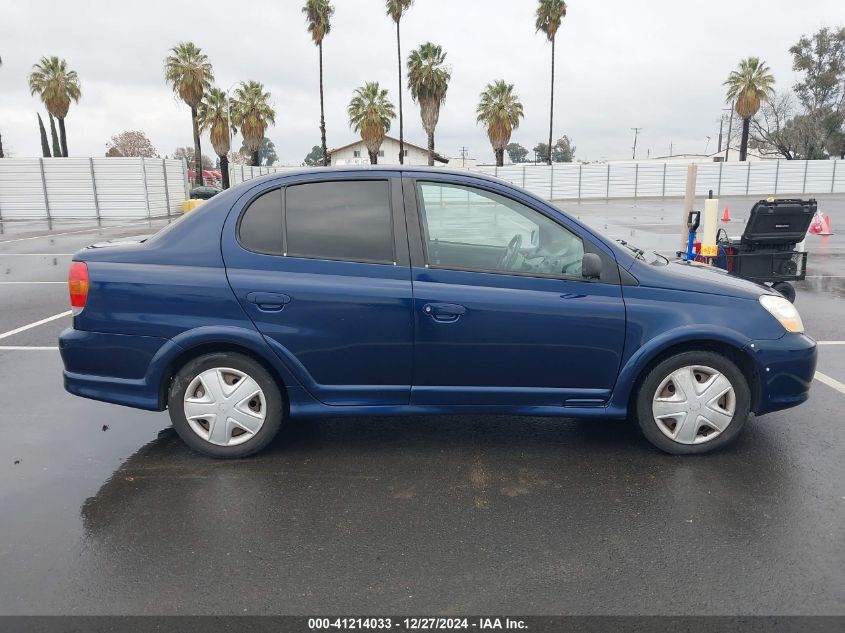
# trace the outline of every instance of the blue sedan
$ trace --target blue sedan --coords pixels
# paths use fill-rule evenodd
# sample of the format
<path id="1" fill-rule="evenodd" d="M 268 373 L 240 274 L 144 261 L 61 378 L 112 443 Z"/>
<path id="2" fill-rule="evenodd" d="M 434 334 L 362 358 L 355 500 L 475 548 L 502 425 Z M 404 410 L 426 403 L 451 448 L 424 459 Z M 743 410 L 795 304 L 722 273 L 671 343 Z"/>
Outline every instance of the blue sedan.
<path id="1" fill-rule="evenodd" d="M 600 419 L 630 418 L 654 446 L 673 454 L 705 453 L 733 442 L 751 417 L 805 402 L 816 363 L 816 348 L 793 305 L 770 289 L 705 266 L 673 261 L 613 242 L 548 203 L 516 187 L 482 175 L 436 169 L 379 167 L 291 171 L 255 179 L 218 195 L 145 241 L 94 245 L 76 254 L 68 276 L 74 324 L 59 337 L 66 389 L 76 395 L 153 411 L 168 409 L 176 431 L 191 448 L 215 458 L 240 458 L 265 448 L 288 417 L 307 416 L 489 413 Z"/>

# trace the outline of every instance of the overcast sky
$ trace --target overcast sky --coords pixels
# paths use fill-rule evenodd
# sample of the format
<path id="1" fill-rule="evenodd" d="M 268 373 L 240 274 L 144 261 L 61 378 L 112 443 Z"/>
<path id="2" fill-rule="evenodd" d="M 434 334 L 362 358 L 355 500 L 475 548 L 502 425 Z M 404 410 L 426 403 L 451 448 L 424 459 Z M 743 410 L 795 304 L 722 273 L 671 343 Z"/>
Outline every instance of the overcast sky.
<path id="1" fill-rule="evenodd" d="M 130 128 L 144 130 L 162 156 L 191 143 L 190 110 L 175 99 L 163 79 L 162 64 L 170 46 L 191 39 L 207 54 L 214 67 L 217 85 L 225 89 L 240 80 L 260 80 L 272 94 L 277 122 L 268 132 L 283 163 L 298 164 L 319 140 L 319 106 L 317 52 L 305 28 L 301 0 L 113 1 L 0 0 L 0 131 L 6 151 L 16 157 L 41 155 L 36 112 L 44 108 L 28 91 L 27 74 L 42 54 L 63 56 L 81 78 L 82 100 L 71 106 L 67 121 L 69 151 L 72 156 L 102 156 L 111 135 Z M 824 26 L 845 25 L 845 3 L 841 0 L 714 0 L 706 1 L 672 0 L 572 0 L 557 39 L 555 138 L 567 133 L 577 147 L 576 158 L 592 160 L 630 158 L 633 127 L 642 127 L 637 155 L 666 155 L 671 141 L 675 152 L 703 152 L 710 135 L 709 151 L 714 151 L 724 97 L 723 80 L 743 56 L 757 55 L 769 62 L 780 90 L 795 83 L 788 49 L 802 35 Z M 494 158 L 484 131 L 474 120 L 478 96 L 488 81 L 501 78 L 513 83 L 525 107 L 525 120 L 511 139 L 530 149 L 548 135 L 550 45 L 534 29 L 535 0 L 418 0 L 403 21 L 403 55 L 427 39 L 444 46 L 453 75 L 435 136 L 439 152 L 455 157 L 464 145 L 472 156 L 489 163 Z M 335 0 L 336 12 L 324 48 L 327 132 L 329 148 L 355 140 L 344 114 L 354 88 L 369 80 L 380 81 L 397 103 L 395 30 L 384 10 L 384 0 Z M 405 139 L 425 146 L 425 137 L 417 109 L 405 91 Z M 205 135 L 203 153 L 214 154 Z"/>

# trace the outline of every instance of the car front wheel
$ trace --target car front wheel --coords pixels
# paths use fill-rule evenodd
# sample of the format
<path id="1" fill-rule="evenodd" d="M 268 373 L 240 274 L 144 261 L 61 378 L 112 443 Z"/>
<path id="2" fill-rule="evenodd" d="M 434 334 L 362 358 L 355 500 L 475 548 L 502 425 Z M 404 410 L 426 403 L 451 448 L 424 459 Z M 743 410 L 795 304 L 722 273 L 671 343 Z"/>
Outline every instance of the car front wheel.
<path id="1" fill-rule="evenodd" d="M 645 437 L 654 445 L 664 451 L 673 454 L 707 453 L 729 444 L 738 436 L 750 416 L 750 390 L 746 379 L 738 367 L 726 357 L 716 353 L 691 351 L 678 354 L 663 361 L 651 370 L 641 384 L 637 397 L 637 421 Z"/>
<path id="2" fill-rule="evenodd" d="M 245 355 L 234 353 L 212 353 L 197 358 L 187 363 L 174 377 L 169 390 L 168 405 L 173 426 L 182 439 L 194 450 L 215 458 L 238 458 L 250 455 L 264 448 L 277 434 L 283 419 L 282 397 L 278 386 L 273 378 L 262 365 Z"/>

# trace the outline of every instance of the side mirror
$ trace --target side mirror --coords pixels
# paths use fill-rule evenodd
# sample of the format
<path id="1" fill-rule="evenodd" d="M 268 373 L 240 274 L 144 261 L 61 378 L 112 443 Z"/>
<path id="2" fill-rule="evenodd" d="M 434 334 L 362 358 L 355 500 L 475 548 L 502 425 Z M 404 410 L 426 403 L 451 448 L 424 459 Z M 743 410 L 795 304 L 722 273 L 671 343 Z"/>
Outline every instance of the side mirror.
<path id="1" fill-rule="evenodd" d="M 602 261 L 600 255 L 593 253 L 584 253 L 582 260 L 582 276 L 587 279 L 600 279 L 602 268 Z"/>

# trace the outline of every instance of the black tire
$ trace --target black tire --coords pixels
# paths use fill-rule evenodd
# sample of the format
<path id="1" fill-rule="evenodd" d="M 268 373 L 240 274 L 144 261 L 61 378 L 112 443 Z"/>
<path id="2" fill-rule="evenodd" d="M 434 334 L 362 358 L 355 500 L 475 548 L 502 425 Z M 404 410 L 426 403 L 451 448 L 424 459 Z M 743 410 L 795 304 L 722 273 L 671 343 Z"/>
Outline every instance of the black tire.
<path id="1" fill-rule="evenodd" d="M 284 417 L 283 401 L 279 386 L 274 379 L 262 365 L 249 357 L 238 353 L 221 352 L 203 355 L 189 362 L 179 370 L 172 380 L 168 395 L 168 408 L 173 427 L 185 443 L 194 450 L 206 456 L 222 459 L 242 458 L 253 454 L 264 448 L 274 439 L 281 427 Z M 229 446 L 217 445 L 201 437 L 191 427 L 186 417 L 183 403 L 186 391 L 193 380 L 204 371 L 214 368 L 230 368 L 242 372 L 254 380 L 262 390 L 266 406 L 264 422 L 252 438 L 240 444 Z"/>
<path id="2" fill-rule="evenodd" d="M 792 303 L 794 303 L 796 298 L 796 291 L 793 285 L 787 282 L 779 282 L 772 285 L 772 289 L 778 292 L 788 300 Z"/>
<path id="3" fill-rule="evenodd" d="M 651 370 L 640 384 L 639 389 L 635 396 L 637 424 L 647 440 L 662 451 L 675 455 L 708 453 L 720 449 L 733 442 L 742 431 L 746 423 L 753 415 L 750 411 L 751 397 L 748 383 L 742 372 L 731 360 L 720 354 L 707 351 L 690 351 L 677 354 L 661 362 Z M 652 406 L 653 400 L 659 386 L 674 371 L 684 367 L 697 365 L 712 368 L 725 376 L 730 382 L 735 394 L 734 416 L 723 432 L 709 440 L 693 444 L 685 444 L 674 440 L 663 433 L 654 417 Z"/>

